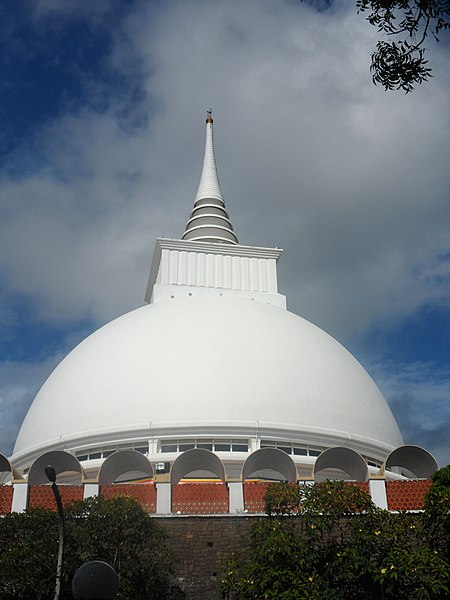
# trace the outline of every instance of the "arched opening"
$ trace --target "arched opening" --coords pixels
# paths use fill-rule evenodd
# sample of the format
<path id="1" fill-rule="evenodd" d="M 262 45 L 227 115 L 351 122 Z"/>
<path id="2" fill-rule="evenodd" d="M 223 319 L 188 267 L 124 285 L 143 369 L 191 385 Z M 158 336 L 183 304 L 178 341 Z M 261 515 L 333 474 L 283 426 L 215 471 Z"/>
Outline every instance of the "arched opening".
<path id="1" fill-rule="evenodd" d="M 0 453 L 0 485 L 10 484 L 13 478 L 13 468 L 7 457 Z"/>
<path id="2" fill-rule="evenodd" d="M 199 448 L 188 450 L 177 457 L 172 466 L 170 477 L 172 489 L 171 511 L 178 514 L 220 514 L 229 512 L 229 498 L 225 475 L 225 468 L 219 457 L 211 451 Z M 189 481 L 182 480 L 189 477 Z"/>
<path id="3" fill-rule="evenodd" d="M 392 470 L 405 477 L 412 479 L 430 479 L 433 474 L 437 471 L 439 467 L 435 458 L 426 450 L 418 446 L 406 445 L 394 450 L 390 453 L 381 469 L 382 474 L 387 470 Z"/>
<path id="4" fill-rule="evenodd" d="M 178 484 L 180 480 L 188 476 L 193 479 L 200 479 L 209 478 L 218 479 L 225 483 L 225 469 L 223 464 L 219 457 L 211 451 L 197 448 L 185 451 L 177 457 L 172 466 L 170 476 L 170 480 L 172 484 Z"/>
<path id="5" fill-rule="evenodd" d="M 274 448 L 262 448 L 249 455 L 244 464 L 242 470 L 242 478 L 244 490 L 244 507 L 246 512 L 253 513 L 264 513 L 264 499 L 268 488 L 271 482 L 278 481 L 287 481 L 293 483 L 297 482 L 297 472 L 295 464 L 290 456 L 280 449 Z"/>
<path id="6" fill-rule="evenodd" d="M 281 450 L 274 448 L 262 448 L 249 455 L 244 464 L 242 470 L 242 481 L 244 482 L 249 479 L 256 479 L 268 481 L 283 481 L 296 482 L 297 478 L 297 472 L 295 464 L 290 456 Z"/>
<path id="7" fill-rule="evenodd" d="M 368 466 L 360 454 L 352 449 L 344 447 L 334 447 L 326 450 L 320 454 L 315 463 L 313 472 L 315 481 L 323 481 L 326 479 L 331 479 L 348 480 L 360 482 L 367 482 L 369 477 Z"/>
<path id="8" fill-rule="evenodd" d="M 137 483 L 153 479 L 153 470 L 152 466 L 146 457 L 142 454 L 134 450 L 120 450 L 107 457 L 101 466 L 99 473 L 98 482 L 101 486 L 117 483 Z"/>
<path id="9" fill-rule="evenodd" d="M 45 468 L 50 465 L 55 469 L 57 477 L 55 481 L 59 484 L 81 485 L 84 475 L 83 469 L 76 457 L 69 453 L 64 451 L 50 451 L 38 457 L 31 466 L 28 476 L 28 481 L 29 485 L 44 485 L 50 483 L 45 472 Z"/>
<path id="10" fill-rule="evenodd" d="M 52 451 L 44 454 L 37 458 L 31 466 L 28 476 L 29 491 L 28 504 L 28 508 L 43 507 L 56 511 L 56 505 L 54 496 L 50 487 L 50 483 L 45 472 L 46 466 L 51 466 L 55 469 L 56 475 L 56 480 L 62 502 L 64 506 L 69 502 L 82 500 L 83 496 L 83 488 L 82 483 L 84 479 L 84 472 L 77 458 L 65 451 Z"/>

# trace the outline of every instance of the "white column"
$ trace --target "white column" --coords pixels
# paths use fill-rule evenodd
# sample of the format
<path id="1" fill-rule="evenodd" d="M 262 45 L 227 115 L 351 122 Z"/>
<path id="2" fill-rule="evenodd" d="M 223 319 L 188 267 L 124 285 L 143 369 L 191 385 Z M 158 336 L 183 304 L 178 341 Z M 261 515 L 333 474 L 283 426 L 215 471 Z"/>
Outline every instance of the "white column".
<path id="1" fill-rule="evenodd" d="M 242 482 L 228 482 L 229 498 L 229 513 L 242 513 L 244 510 L 244 503 L 243 486 Z"/>
<path id="2" fill-rule="evenodd" d="M 99 495 L 99 485 L 97 484 L 90 483 L 86 483 L 85 482 L 84 487 L 83 499 L 86 499 L 91 497 L 95 497 Z"/>
<path id="3" fill-rule="evenodd" d="M 156 483 L 157 500 L 156 505 L 156 514 L 171 514 L 171 483 Z"/>
<path id="4" fill-rule="evenodd" d="M 369 487 L 370 493 L 372 500 L 377 507 L 384 509 L 388 509 L 386 490 L 385 479 L 370 479 L 369 482 Z"/>
<path id="5" fill-rule="evenodd" d="M 28 497 L 28 483 L 18 483 L 13 485 L 13 494 L 12 507 L 11 512 L 22 512 L 27 509 Z"/>

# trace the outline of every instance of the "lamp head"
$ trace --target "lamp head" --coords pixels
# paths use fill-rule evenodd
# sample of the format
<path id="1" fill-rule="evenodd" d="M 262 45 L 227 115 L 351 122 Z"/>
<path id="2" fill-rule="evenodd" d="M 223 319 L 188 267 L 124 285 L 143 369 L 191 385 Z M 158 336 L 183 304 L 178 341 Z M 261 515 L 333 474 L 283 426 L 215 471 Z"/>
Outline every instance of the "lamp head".
<path id="1" fill-rule="evenodd" d="M 45 467 L 45 473 L 48 479 L 51 483 L 55 483 L 56 481 L 56 473 L 55 468 L 50 465 L 49 465 Z"/>

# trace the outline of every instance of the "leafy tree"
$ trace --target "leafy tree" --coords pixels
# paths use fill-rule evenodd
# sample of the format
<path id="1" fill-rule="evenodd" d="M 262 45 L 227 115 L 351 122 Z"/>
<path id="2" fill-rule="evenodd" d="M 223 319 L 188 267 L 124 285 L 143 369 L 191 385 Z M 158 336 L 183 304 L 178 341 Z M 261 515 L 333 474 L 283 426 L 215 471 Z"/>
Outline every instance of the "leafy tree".
<path id="1" fill-rule="evenodd" d="M 450 556 L 450 464 L 448 466 L 437 471 L 432 477 L 433 483 L 429 490 L 425 499 L 425 503 L 424 520 L 426 529 L 428 533 L 431 545 L 445 555 Z"/>
<path id="2" fill-rule="evenodd" d="M 430 514 L 430 504 L 422 515 L 411 513 L 394 514 L 374 506 L 369 496 L 358 486 L 338 481 L 328 481 L 321 484 L 296 487 L 289 484 L 275 484 L 269 487 L 266 499 L 266 510 L 270 517 L 261 519 L 254 527 L 248 549 L 230 557 L 226 567 L 226 574 L 221 583 L 221 598 L 232 600 L 260 600 L 267 599 L 298 600 L 320 598 L 326 600 L 355 600 L 363 597 L 369 600 L 419 599 L 438 600 L 450 597 L 450 557 L 447 551 L 450 531 L 437 537 L 431 533 L 430 523 L 448 523 L 450 519 L 449 503 L 432 505 L 436 513 Z M 430 503 L 436 499 L 434 492 L 430 491 Z M 441 480 L 437 474 L 434 485 Z"/>
<path id="3" fill-rule="evenodd" d="M 94 498 L 72 504 L 66 509 L 65 518 L 66 529 L 61 600 L 71 599 L 71 581 L 77 568 L 89 560 L 103 560 L 109 563 L 119 575 L 119 587 L 118 600 L 138 600 L 150 598 L 158 600 L 175 600 L 185 597 L 173 580 L 173 558 L 165 542 L 164 533 L 135 500 L 125 497 L 118 497 L 110 500 Z M 6 515 L 0 522 L 0 598 L 23 600 L 50 600 L 54 593 L 58 531 L 57 515 L 50 510 L 34 509 L 23 513 Z"/>
<path id="4" fill-rule="evenodd" d="M 371 73 L 374 83 L 383 85 L 386 90 L 402 89 L 407 93 L 413 90 L 415 84 L 419 84 L 431 77 L 431 69 L 427 66 L 425 42 L 430 35 L 438 42 L 441 33 L 450 28 L 450 0 L 356 0 L 358 12 L 368 12 L 367 20 L 377 28 L 379 32 L 391 37 L 391 41 L 382 40 L 378 42 L 376 50 L 372 55 Z"/>

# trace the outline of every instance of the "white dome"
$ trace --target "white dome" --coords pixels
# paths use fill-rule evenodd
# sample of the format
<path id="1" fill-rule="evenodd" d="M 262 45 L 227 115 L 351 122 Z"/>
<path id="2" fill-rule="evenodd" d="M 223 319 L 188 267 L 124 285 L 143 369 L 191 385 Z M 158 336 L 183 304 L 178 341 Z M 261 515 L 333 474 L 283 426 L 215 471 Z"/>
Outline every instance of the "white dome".
<path id="1" fill-rule="evenodd" d="M 65 358 L 48 379 L 33 402 L 20 430 L 14 452 L 18 458 L 42 452 L 58 443 L 72 449 L 82 440 L 99 438 L 113 440 L 129 439 L 135 431 L 165 432 L 166 436 L 187 427 L 197 428 L 217 426 L 232 435 L 242 426 L 294 432 L 298 440 L 315 434 L 328 438 L 331 445 L 350 443 L 387 452 L 403 443 L 398 427 L 385 400 L 371 378 L 350 353 L 325 332 L 298 316 L 276 307 L 247 299 L 222 296 L 201 296 L 156 303 L 133 311 L 104 326 L 81 343 Z"/>

